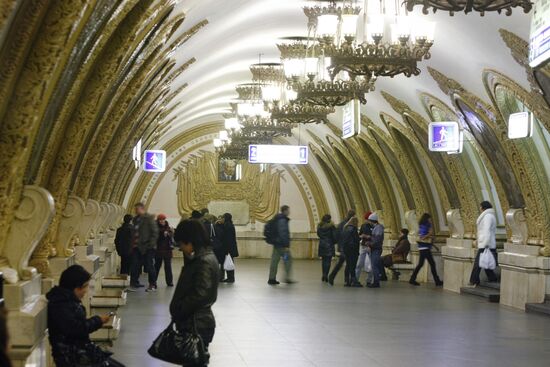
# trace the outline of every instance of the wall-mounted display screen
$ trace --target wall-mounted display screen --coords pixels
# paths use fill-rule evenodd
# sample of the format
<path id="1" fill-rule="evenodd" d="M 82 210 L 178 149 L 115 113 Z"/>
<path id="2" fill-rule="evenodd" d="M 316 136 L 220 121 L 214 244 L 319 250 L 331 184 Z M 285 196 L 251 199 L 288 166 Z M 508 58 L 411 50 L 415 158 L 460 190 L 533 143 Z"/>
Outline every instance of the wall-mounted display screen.
<path id="1" fill-rule="evenodd" d="M 308 158 L 309 154 L 307 146 L 279 145 L 249 145 L 249 163 L 258 164 L 268 163 L 279 164 L 308 164 Z"/>

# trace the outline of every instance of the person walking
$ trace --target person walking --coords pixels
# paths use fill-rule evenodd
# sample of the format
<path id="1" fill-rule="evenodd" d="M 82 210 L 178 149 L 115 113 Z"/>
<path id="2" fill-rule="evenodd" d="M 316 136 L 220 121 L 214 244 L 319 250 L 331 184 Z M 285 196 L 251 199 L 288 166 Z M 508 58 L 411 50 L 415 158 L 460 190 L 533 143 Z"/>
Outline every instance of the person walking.
<path id="1" fill-rule="evenodd" d="M 286 272 L 286 278 L 285 282 L 288 284 L 292 284 L 296 282 L 292 279 L 292 258 L 290 250 L 290 241 L 289 220 L 290 209 L 288 205 L 283 205 L 279 214 L 277 214 L 273 220 L 275 225 L 276 231 L 273 246 L 268 283 L 270 285 L 277 285 L 281 283 L 277 279 L 278 266 L 281 258 L 283 258 Z"/>
<path id="2" fill-rule="evenodd" d="M 120 274 L 130 275 L 131 266 L 131 258 L 133 233 L 132 216 L 133 215 L 127 214 L 123 218 L 123 224 L 117 229 L 114 242 L 117 253 L 119 255 L 121 263 L 120 268 Z"/>
<path id="3" fill-rule="evenodd" d="M 224 254 L 224 263 L 222 263 L 222 270 L 227 274 L 227 278 L 223 279 L 222 282 L 229 283 L 235 283 L 235 270 L 226 270 L 223 268 L 225 261 L 225 257 L 230 256 L 233 262 L 239 255 L 236 237 L 236 232 L 235 227 L 232 221 L 232 215 L 229 213 L 225 213 L 223 216 L 224 220 L 223 225 L 223 230 L 222 243 Z M 223 271 L 222 276 L 223 278 Z"/>
<path id="4" fill-rule="evenodd" d="M 419 261 L 408 283 L 417 286 L 421 285 L 416 280 L 418 274 L 427 259 L 428 261 L 434 281 L 437 286 L 442 286 L 443 284 L 438 275 L 435 262 L 431 251 L 435 237 L 435 234 L 432 217 L 429 213 L 424 213 L 419 222 L 419 227 L 418 234 L 419 238 L 417 242 L 420 255 Z"/>
<path id="5" fill-rule="evenodd" d="M 372 282 L 366 286 L 372 288 L 380 288 L 380 280 L 381 274 L 385 271 L 382 265 L 381 258 L 382 248 L 383 250 L 384 235 L 385 227 L 379 222 L 379 218 L 377 213 L 373 213 L 369 215 L 368 219 L 373 225 L 370 242 L 369 240 L 368 245 L 370 252 L 370 256 L 372 271 Z"/>
<path id="6" fill-rule="evenodd" d="M 62 272 L 58 285 L 52 288 L 46 295 L 48 302 L 47 312 L 48 316 L 47 321 L 49 338 L 56 367 L 100 366 L 109 367 L 119 367 L 123 365 L 110 357 L 112 353 L 104 351 L 98 346 L 91 342 L 89 335 L 110 321 L 111 315 L 92 316 L 91 318 L 86 318 L 86 311 L 81 302 L 88 290 L 91 275 L 81 265 L 72 265 Z"/>
<path id="7" fill-rule="evenodd" d="M 407 262 L 407 258 L 410 251 L 410 243 L 408 239 L 409 230 L 405 228 L 400 230 L 401 235 L 396 246 L 393 250 L 391 254 L 386 255 L 382 258 L 382 262 L 385 268 L 391 269 L 394 279 L 398 279 L 400 275 L 400 272 L 396 271 L 393 267 L 394 264 L 404 263 Z M 386 274 L 383 272 L 383 276 Z"/>
<path id="8" fill-rule="evenodd" d="M 317 225 L 317 234 L 319 238 L 318 255 L 322 260 L 322 282 L 328 282 L 328 277 L 330 269 L 331 261 L 335 254 L 335 243 L 336 245 L 335 234 L 336 228 L 329 214 L 325 214 L 322 218 L 321 222 Z"/>
<path id="9" fill-rule="evenodd" d="M 495 212 L 491 203 L 487 201 L 483 201 L 480 205 L 480 209 L 481 213 L 478 218 L 476 223 L 477 227 L 477 235 L 476 239 L 478 248 L 470 278 L 470 285 L 475 286 L 480 285 L 480 278 L 481 268 L 479 264 L 481 255 L 487 247 L 488 247 L 493 255 L 498 267 L 498 261 L 496 247 L 496 226 L 497 224 Z M 494 271 L 490 269 L 484 269 L 489 282 L 497 282 L 498 279 Z"/>
<path id="10" fill-rule="evenodd" d="M 212 308 L 217 299 L 219 280 L 219 264 L 212 250 L 209 237 L 202 224 L 196 220 L 184 220 L 176 227 L 174 238 L 177 245 L 183 253 L 185 265 L 183 267 L 174 292 L 169 308 L 172 319 L 175 323 L 178 330 L 183 333 L 195 330 L 202 338 L 206 351 L 214 336 L 216 324 Z M 204 366 L 208 365 L 207 361 Z"/>
<path id="11" fill-rule="evenodd" d="M 151 215 L 146 212 L 144 204 L 139 203 L 135 205 L 136 216 L 133 220 L 136 246 L 133 250 L 132 259 L 131 290 L 135 290 L 136 287 L 139 287 L 139 277 L 140 269 L 143 264 L 148 275 L 149 284 L 146 292 L 153 292 L 157 289 L 156 282 L 156 273 L 154 263 L 154 259 L 157 245 L 158 233 L 158 226 L 153 215 Z"/>
<path id="12" fill-rule="evenodd" d="M 338 249 L 339 255 L 338 260 L 330 274 L 327 282 L 331 285 L 334 285 L 334 281 L 337 274 L 340 270 L 342 266 L 346 263 L 346 258 L 341 239 L 343 234 L 344 228 L 351 218 L 355 216 L 356 214 L 355 210 L 349 209 L 343 221 L 339 223 L 339 224 L 336 228 L 336 240 L 338 244 Z"/>
<path id="13" fill-rule="evenodd" d="M 369 211 L 363 216 L 365 221 L 361 226 L 359 232 L 360 242 L 359 257 L 356 266 L 355 272 L 356 286 L 362 286 L 360 282 L 360 278 L 361 274 L 365 269 L 365 262 L 367 257 L 371 255 L 369 253 L 368 242 L 370 241 L 372 233 L 372 223 L 367 218 L 373 213 Z"/>
<path id="14" fill-rule="evenodd" d="M 166 285 L 169 287 L 173 287 L 172 258 L 173 254 L 172 253 L 174 243 L 173 236 L 173 231 L 166 219 L 166 215 L 162 214 L 157 215 L 158 234 L 157 247 L 155 257 L 155 271 L 156 277 L 158 280 L 159 273 L 164 261 L 164 268 Z M 157 283 L 155 279 L 155 286 Z"/>
<path id="15" fill-rule="evenodd" d="M 357 280 L 355 270 L 359 255 L 359 248 L 360 238 L 358 232 L 358 221 L 357 217 L 352 217 L 345 227 L 342 236 L 342 244 L 346 259 L 345 276 L 345 286 L 352 286 L 359 287 L 362 285 Z"/>

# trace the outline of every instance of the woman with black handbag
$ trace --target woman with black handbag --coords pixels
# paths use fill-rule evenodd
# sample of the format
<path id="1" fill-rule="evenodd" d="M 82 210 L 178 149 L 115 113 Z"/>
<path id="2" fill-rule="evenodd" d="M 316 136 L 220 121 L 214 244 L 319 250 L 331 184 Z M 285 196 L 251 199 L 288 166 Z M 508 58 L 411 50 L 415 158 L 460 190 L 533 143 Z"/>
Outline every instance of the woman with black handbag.
<path id="1" fill-rule="evenodd" d="M 184 255 L 185 265 L 182 269 L 170 306 L 170 312 L 172 319 L 172 323 L 155 341 L 149 351 L 152 356 L 168 362 L 197 367 L 207 366 L 209 358 L 208 347 L 213 338 L 215 330 L 215 319 L 210 307 L 216 302 L 219 279 L 219 264 L 212 250 L 209 237 L 201 223 L 196 220 L 184 220 L 177 226 L 174 237 L 176 243 Z M 173 329 L 174 323 L 177 331 Z"/>

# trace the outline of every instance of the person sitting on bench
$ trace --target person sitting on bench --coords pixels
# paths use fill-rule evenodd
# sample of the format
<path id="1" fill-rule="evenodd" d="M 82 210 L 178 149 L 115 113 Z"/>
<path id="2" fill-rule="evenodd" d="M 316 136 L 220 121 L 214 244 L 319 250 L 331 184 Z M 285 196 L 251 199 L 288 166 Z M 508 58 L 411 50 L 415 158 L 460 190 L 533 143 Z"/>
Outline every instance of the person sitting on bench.
<path id="1" fill-rule="evenodd" d="M 384 267 L 390 269 L 393 275 L 393 278 L 397 280 L 399 277 L 400 273 L 393 268 L 393 264 L 408 263 L 407 257 L 410 250 L 410 243 L 408 239 L 409 230 L 405 228 L 400 230 L 401 235 L 396 246 L 393 250 L 391 254 L 385 255 L 382 260 L 383 260 Z M 387 280 L 384 272 L 383 276 L 383 280 Z"/>

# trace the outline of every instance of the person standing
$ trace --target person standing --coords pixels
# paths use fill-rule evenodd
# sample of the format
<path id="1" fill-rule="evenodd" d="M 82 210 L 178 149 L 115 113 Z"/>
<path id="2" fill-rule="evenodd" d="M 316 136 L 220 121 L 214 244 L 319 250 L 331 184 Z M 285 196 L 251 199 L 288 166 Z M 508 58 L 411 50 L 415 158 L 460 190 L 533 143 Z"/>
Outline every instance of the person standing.
<path id="1" fill-rule="evenodd" d="M 372 271 L 372 283 L 366 285 L 371 288 L 380 288 L 380 281 L 381 273 L 385 271 L 382 265 L 381 258 L 382 248 L 383 250 L 384 234 L 385 228 L 379 221 L 378 213 L 373 213 L 367 218 L 373 225 L 371 239 L 368 243 L 369 248 L 370 252 L 370 256 Z"/>
<path id="2" fill-rule="evenodd" d="M 479 265 L 480 257 L 486 248 L 489 248 L 495 259 L 498 266 L 498 262 L 496 248 L 496 226 L 497 224 L 495 212 L 491 203 L 487 201 L 483 201 L 480 205 L 480 209 L 481 213 L 478 218 L 476 223 L 477 225 L 477 248 L 478 248 L 470 278 L 470 285 L 477 286 L 480 282 L 480 277 L 481 269 Z M 494 271 L 490 269 L 484 269 L 489 282 L 497 282 L 498 279 Z"/>
<path id="3" fill-rule="evenodd" d="M 268 282 L 269 285 L 277 285 L 281 283 L 277 279 L 278 266 L 281 258 L 283 258 L 286 272 L 286 283 L 291 284 L 295 283 L 292 279 L 292 258 L 290 250 L 290 241 L 289 220 L 290 208 L 286 205 L 282 205 L 280 214 L 277 214 L 273 220 L 275 221 L 276 234 L 273 245 L 273 250 L 271 260 L 269 277 Z"/>
<path id="4" fill-rule="evenodd" d="M 239 254 L 236 237 L 236 232 L 235 227 L 232 221 L 232 215 L 229 213 L 225 213 L 223 216 L 224 220 L 223 229 L 222 243 L 224 254 L 224 263 L 226 256 L 230 256 L 233 260 L 240 255 Z M 222 262 L 222 270 L 226 272 L 227 278 L 222 280 L 223 282 L 228 283 L 235 283 L 235 270 L 225 270 Z"/>
<path id="5" fill-rule="evenodd" d="M 172 319 L 180 332 L 190 332 L 194 330 L 201 336 L 206 350 L 213 339 L 216 325 L 212 307 L 217 299 L 219 280 L 219 264 L 212 250 L 209 237 L 200 222 L 196 220 L 184 220 L 178 224 L 174 236 L 176 244 L 184 254 L 185 262 L 176 286 L 169 308 Z"/>
<path id="6" fill-rule="evenodd" d="M 223 267 L 225 259 L 225 252 L 222 241 L 223 235 L 224 223 L 224 219 L 223 214 L 217 218 L 217 220 L 214 225 L 214 236 L 211 240 L 212 245 L 214 253 L 220 265 L 220 282 L 225 279 L 225 272 Z"/>
<path id="7" fill-rule="evenodd" d="M 426 259 L 428 261 L 434 281 L 437 286 L 442 286 L 443 284 L 437 273 L 436 266 L 431 250 L 435 238 L 435 234 L 432 217 L 429 213 L 424 213 L 419 222 L 419 227 L 418 234 L 419 238 L 417 242 L 420 255 L 419 261 L 408 283 L 417 286 L 421 285 L 415 280 L 424 263 Z"/>
<path id="8" fill-rule="evenodd" d="M 342 222 L 340 222 L 336 229 L 336 240 L 338 244 L 339 257 L 338 260 L 330 274 L 327 282 L 331 285 L 333 285 L 336 276 L 339 271 L 346 261 L 345 253 L 341 241 L 344 229 L 344 228 L 351 218 L 355 216 L 356 214 L 355 210 L 349 209 L 346 216 Z"/>
<path id="9" fill-rule="evenodd" d="M 319 238 L 318 255 L 322 260 L 322 282 L 328 282 L 328 276 L 330 269 L 331 261 L 335 254 L 335 242 L 336 244 L 335 235 L 336 228 L 332 220 L 330 215 L 326 213 L 322 218 L 321 222 L 317 225 L 317 234 Z"/>
<path id="10" fill-rule="evenodd" d="M 365 263 L 367 256 L 371 256 L 369 254 L 368 242 L 370 241 L 372 233 L 372 223 L 367 218 L 373 213 L 369 211 L 364 215 L 365 222 L 361 226 L 359 231 L 360 243 L 359 256 L 356 267 L 355 272 L 356 286 L 361 286 L 360 279 L 361 274 L 365 269 Z"/>
<path id="11" fill-rule="evenodd" d="M 154 263 L 154 259 L 157 245 L 158 233 L 158 226 L 153 215 L 151 215 L 146 212 L 144 204 L 140 203 L 135 205 L 136 216 L 133 221 L 136 238 L 136 246 L 133 250 L 131 284 L 134 288 L 139 285 L 139 273 L 142 262 L 147 272 L 149 284 L 146 292 L 154 292 L 156 289 L 156 275 Z"/>
<path id="12" fill-rule="evenodd" d="M 131 258 L 132 246 L 133 234 L 132 215 L 126 214 L 123 218 L 123 224 L 117 229 L 114 242 L 116 247 L 117 254 L 118 254 L 121 260 L 120 270 L 120 274 L 130 275 L 131 266 Z"/>
<path id="13" fill-rule="evenodd" d="M 166 285 L 169 287 L 173 287 L 172 259 L 172 253 L 174 241 L 173 238 L 173 231 L 166 219 L 166 215 L 162 214 L 157 215 L 158 234 L 157 247 L 155 257 L 155 271 L 156 277 L 158 280 L 159 273 L 164 261 L 164 268 Z"/>
<path id="14" fill-rule="evenodd" d="M 360 287 L 361 286 L 356 279 L 355 271 L 359 253 L 359 248 L 360 238 L 358 232 L 358 221 L 357 217 L 352 217 L 345 227 L 342 236 L 342 240 L 341 240 L 346 259 L 345 276 L 345 286 L 349 287 L 350 286 Z"/>

